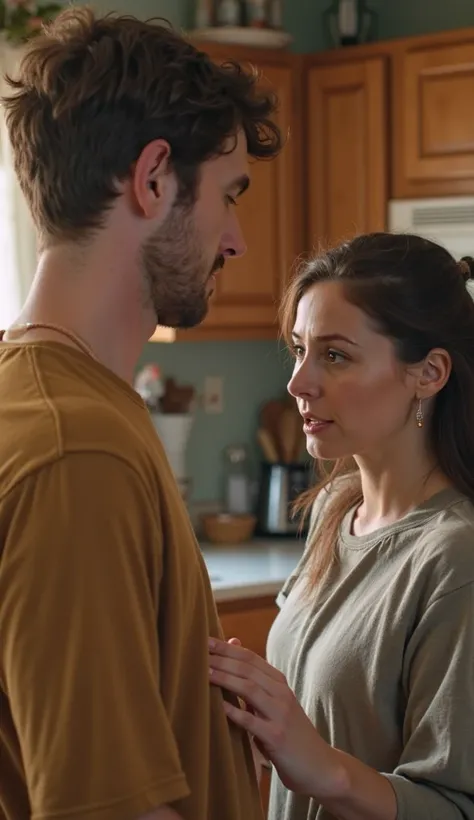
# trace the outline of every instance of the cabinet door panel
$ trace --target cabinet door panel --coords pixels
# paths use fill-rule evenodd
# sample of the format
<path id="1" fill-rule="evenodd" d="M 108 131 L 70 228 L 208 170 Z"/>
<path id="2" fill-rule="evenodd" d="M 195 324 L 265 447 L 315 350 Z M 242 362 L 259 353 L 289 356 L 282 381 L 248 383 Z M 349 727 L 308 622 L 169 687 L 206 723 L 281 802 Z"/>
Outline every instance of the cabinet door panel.
<path id="1" fill-rule="evenodd" d="M 282 289 L 295 256 L 299 252 L 294 201 L 297 189 L 295 145 L 291 137 L 279 158 L 270 161 L 260 160 L 250 162 L 251 185 L 237 205 L 237 213 L 240 220 L 247 246 L 247 253 L 239 259 L 230 259 L 218 279 L 208 318 L 197 332 L 200 336 L 220 334 L 222 338 L 234 336 L 260 336 L 277 337 L 277 311 Z M 292 106 L 296 103 L 291 99 L 294 81 L 292 66 L 258 66 L 262 73 L 262 82 L 278 93 L 279 107 L 275 118 L 286 135 L 293 119 Z"/>
<path id="2" fill-rule="evenodd" d="M 322 67 L 313 67 L 309 72 L 307 92 L 308 120 L 308 190 L 309 220 L 308 229 L 310 246 L 317 247 L 319 243 L 333 244 L 359 233 L 386 229 L 387 185 L 387 151 L 388 139 L 386 82 L 387 72 L 385 58 L 375 58 L 358 62 Z"/>
<path id="3" fill-rule="evenodd" d="M 437 45 L 407 51 L 398 56 L 398 71 L 395 87 L 395 127 L 398 131 L 398 145 L 395 149 L 395 194 L 399 197 L 429 196 L 474 193 L 474 36 L 470 41 L 449 45 Z"/>
<path id="4" fill-rule="evenodd" d="M 234 611 L 221 612 L 220 619 L 226 640 L 233 637 L 238 638 L 245 647 L 265 658 L 267 637 L 278 610 L 276 605 L 254 606 L 250 600 L 246 608 Z"/>

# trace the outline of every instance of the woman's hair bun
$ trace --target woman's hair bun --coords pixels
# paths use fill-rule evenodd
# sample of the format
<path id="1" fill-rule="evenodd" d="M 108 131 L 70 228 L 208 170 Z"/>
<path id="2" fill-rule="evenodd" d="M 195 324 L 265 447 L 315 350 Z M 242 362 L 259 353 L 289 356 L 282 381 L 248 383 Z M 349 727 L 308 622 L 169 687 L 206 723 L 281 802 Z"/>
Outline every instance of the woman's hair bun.
<path id="1" fill-rule="evenodd" d="M 465 256 L 460 260 L 458 264 L 462 275 L 465 282 L 469 281 L 470 279 L 474 279 L 474 258 L 470 256 Z"/>

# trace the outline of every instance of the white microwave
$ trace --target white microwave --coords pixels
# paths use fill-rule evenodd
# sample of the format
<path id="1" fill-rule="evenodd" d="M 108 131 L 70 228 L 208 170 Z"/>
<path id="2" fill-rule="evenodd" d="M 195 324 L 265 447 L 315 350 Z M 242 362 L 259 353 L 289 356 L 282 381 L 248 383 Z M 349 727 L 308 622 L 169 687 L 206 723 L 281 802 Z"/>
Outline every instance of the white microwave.
<path id="1" fill-rule="evenodd" d="M 466 197 L 438 198 L 410 200 L 392 200 L 389 204 L 388 219 L 390 231 L 417 234 L 437 242 L 447 248 L 455 258 L 459 259 L 465 256 L 474 256 L 474 196 Z"/>
<path id="2" fill-rule="evenodd" d="M 458 260 L 465 256 L 474 257 L 474 196 L 432 198 L 409 200 L 392 200 L 389 204 L 388 217 L 389 231 L 416 234 L 437 242 L 442 245 Z M 469 282 L 469 289 L 474 296 L 474 282 Z"/>

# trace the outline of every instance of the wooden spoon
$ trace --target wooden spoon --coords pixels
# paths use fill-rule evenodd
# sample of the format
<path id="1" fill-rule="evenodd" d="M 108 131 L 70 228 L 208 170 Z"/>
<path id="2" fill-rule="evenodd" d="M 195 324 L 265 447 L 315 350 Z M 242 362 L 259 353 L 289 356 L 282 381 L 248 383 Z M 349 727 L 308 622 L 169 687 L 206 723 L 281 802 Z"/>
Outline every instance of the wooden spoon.
<path id="1" fill-rule="evenodd" d="M 269 401 L 262 405 L 260 412 L 260 427 L 266 429 L 270 435 L 276 447 L 278 454 L 278 460 L 283 460 L 283 456 L 281 448 L 281 438 L 280 419 L 287 406 L 286 402 L 276 399 Z"/>
<path id="2" fill-rule="evenodd" d="M 280 422 L 279 426 L 280 434 L 280 444 L 282 455 L 282 460 L 289 465 L 293 460 L 295 449 L 295 432 L 294 413 L 291 407 L 286 407 L 280 417 Z"/>
<path id="3" fill-rule="evenodd" d="M 279 459 L 278 452 L 271 435 L 267 429 L 263 428 L 259 428 L 257 432 L 257 438 L 265 458 L 268 463 L 277 463 Z"/>

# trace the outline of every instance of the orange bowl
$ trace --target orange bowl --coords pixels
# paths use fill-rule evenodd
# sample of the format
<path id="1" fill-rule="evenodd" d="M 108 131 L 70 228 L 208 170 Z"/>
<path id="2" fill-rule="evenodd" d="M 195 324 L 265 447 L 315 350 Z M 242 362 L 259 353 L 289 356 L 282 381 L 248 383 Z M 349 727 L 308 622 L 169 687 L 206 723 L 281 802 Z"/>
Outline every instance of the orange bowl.
<path id="1" fill-rule="evenodd" d="M 203 534 L 206 539 L 212 543 L 229 544 L 235 544 L 247 541 L 251 538 L 254 532 L 256 524 L 256 516 L 252 515 L 234 515 L 222 513 L 220 514 L 204 515 L 201 519 Z"/>

